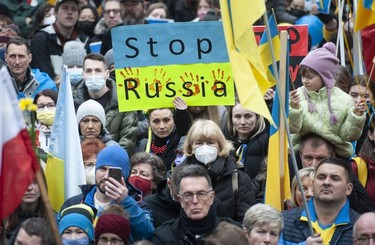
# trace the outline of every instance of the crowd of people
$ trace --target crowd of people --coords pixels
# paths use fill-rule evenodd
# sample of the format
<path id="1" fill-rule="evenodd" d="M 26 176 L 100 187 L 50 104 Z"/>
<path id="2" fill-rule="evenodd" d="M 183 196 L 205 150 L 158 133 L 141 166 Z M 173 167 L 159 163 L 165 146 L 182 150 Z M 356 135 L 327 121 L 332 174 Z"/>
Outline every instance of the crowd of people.
<path id="1" fill-rule="evenodd" d="M 310 51 L 299 65 L 302 86 L 290 92 L 288 125 L 293 138 L 293 148 L 289 152 L 297 157 L 298 173 L 294 171 L 290 160 L 291 198 L 285 201 L 282 211 L 264 203 L 268 155 L 274 153 L 268 148 L 270 124 L 260 115 L 243 107 L 236 96 L 232 106 L 191 106 L 181 97 L 173 97 L 173 108 L 159 108 L 142 111 L 120 112 L 117 94 L 111 29 L 118 26 L 189 21 L 221 21 L 219 0 L 103 0 L 40 0 L 22 1 L 6 0 L 0 6 L 0 65 L 7 68 L 19 99 L 30 98 L 37 107 L 34 117 L 41 166 L 45 170 L 55 115 L 60 83 L 71 81 L 73 97 L 87 185 L 80 186 L 82 193 L 66 200 L 54 216 L 62 244 L 208 244 L 358 244 L 374 244 L 375 227 L 372 220 L 375 216 L 375 173 L 374 99 L 375 93 L 374 81 L 366 75 L 352 76 L 352 68 L 339 65 L 334 38 L 338 28 L 338 21 L 333 0 L 328 13 L 321 13 L 316 5 L 297 0 L 265 0 L 268 13 L 274 9 L 278 23 L 296 24 L 301 17 L 313 15 L 323 23 L 321 43 L 310 43 Z M 40 187 L 36 179 L 27 187 L 19 207 L 0 223 L 0 244 L 56 244 L 46 205 L 42 200 Z M 272 87 L 265 96 L 265 101 L 271 110 L 274 93 Z M 351 18 L 344 18 L 346 31 L 352 32 Z M 62 80 L 63 65 L 67 67 L 68 80 Z"/>

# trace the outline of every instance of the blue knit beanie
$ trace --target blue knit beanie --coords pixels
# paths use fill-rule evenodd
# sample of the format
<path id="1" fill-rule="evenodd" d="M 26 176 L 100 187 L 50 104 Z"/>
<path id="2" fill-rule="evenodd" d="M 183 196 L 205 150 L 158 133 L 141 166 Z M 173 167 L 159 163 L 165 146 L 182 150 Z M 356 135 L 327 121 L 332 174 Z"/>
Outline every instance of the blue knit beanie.
<path id="1" fill-rule="evenodd" d="M 94 231 L 93 224 L 92 222 L 94 217 L 94 213 L 92 209 L 88 206 L 84 204 L 79 204 L 67 208 L 65 209 L 61 212 L 61 216 L 62 216 L 59 223 L 59 230 L 60 236 L 62 235 L 64 231 L 70 227 L 77 227 L 83 230 L 87 235 L 91 243 L 93 241 L 94 237 Z"/>
<path id="2" fill-rule="evenodd" d="M 120 145 L 116 144 L 115 145 L 111 145 L 106 147 L 99 152 L 97 156 L 96 163 L 96 170 L 104 166 L 119 167 L 122 169 L 122 172 L 125 179 L 129 176 L 129 171 L 130 169 L 129 158 L 127 153 Z"/>

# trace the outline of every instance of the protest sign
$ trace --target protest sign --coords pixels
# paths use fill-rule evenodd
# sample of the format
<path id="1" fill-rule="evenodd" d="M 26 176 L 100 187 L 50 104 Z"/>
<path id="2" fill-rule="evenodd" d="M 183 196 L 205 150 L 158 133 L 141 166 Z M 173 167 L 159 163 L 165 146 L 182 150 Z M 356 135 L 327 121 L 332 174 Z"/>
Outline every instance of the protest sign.
<path id="1" fill-rule="evenodd" d="M 234 88 L 233 79 L 223 32 L 222 23 L 218 22 L 187 22 L 185 23 L 171 23 L 147 25 L 121 26 L 112 29 L 112 38 L 114 54 L 117 90 L 119 107 L 120 111 L 127 111 L 169 107 L 173 106 L 172 102 L 175 95 L 183 98 L 189 106 L 230 105 L 234 104 Z"/>

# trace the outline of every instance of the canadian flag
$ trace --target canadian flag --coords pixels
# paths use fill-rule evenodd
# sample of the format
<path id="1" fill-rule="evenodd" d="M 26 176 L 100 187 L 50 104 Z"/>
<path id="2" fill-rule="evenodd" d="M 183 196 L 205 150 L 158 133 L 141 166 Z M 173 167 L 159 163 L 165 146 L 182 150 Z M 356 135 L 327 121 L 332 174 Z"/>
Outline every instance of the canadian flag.
<path id="1" fill-rule="evenodd" d="M 19 107 L 19 101 L 7 70 L 4 66 L 0 71 L 0 131 L 0 206 L 0 221 L 10 215 L 18 206 L 22 200 L 25 191 L 29 184 L 34 180 L 35 174 L 39 167 L 37 160 L 26 126 L 22 113 Z"/>

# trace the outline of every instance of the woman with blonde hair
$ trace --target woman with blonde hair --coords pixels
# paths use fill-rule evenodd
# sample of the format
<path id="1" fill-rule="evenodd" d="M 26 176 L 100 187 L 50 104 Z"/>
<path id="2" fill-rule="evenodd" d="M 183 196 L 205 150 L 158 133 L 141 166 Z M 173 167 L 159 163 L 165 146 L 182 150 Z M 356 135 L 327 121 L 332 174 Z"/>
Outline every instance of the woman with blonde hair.
<path id="1" fill-rule="evenodd" d="M 238 100 L 237 100 L 234 106 L 227 107 L 228 114 L 226 127 L 224 131 L 226 138 L 232 142 L 235 148 L 230 152 L 236 159 L 236 163 L 240 169 L 242 167 L 252 180 L 257 176 L 261 169 L 261 165 L 268 153 L 269 128 L 266 123 L 263 117 L 253 112 L 242 107 Z"/>
<path id="2" fill-rule="evenodd" d="M 194 122 L 187 135 L 184 144 L 184 153 L 187 157 L 184 163 L 191 164 L 199 164 L 206 168 L 211 178 L 213 189 L 216 193 L 216 197 L 221 201 L 223 216 L 227 216 L 239 221 L 243 219 L 243 216 L 248 208 L 254 204 L 254 194 L 251 185 L 251 180 L 244 172 L 238 171 L 234 159 L 230 154 L 233 145 L 226 140 L 219 126 L 211 120 L 199 119 Z"/>
<path id="3" fill-rule="evenodd" d="M 312 183 L 314 176 L 315 172 L 315 168 L 313 167 L 305 167 L 307 168 L 300 169 L 298 172 L 298 178 L 301 180 L 304 193 L 303 194 L 305 197 L 307 202 L 312 198 L 313 194 L 313 187 Z M 292 182 L 291 193 L 290 208 L 303 207 L 304 205 L 301 191 L 299 189 L 297 180 L 295 175 Z"/>
<path id="4" fill-rule="evenodd" d="M 243 223 L 243 227 L 245 234 L 248 238 L 249 244 L 267 244 L 274 245 L 278 244 L 279 237 L 281 232 L 283 228 L 283 218 L 281 213 L 270 205 L 262 204 L 257 204 L 248 209 L 244 217 Z"/>

